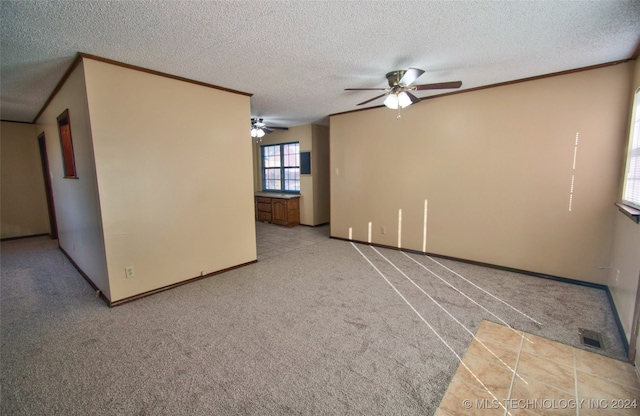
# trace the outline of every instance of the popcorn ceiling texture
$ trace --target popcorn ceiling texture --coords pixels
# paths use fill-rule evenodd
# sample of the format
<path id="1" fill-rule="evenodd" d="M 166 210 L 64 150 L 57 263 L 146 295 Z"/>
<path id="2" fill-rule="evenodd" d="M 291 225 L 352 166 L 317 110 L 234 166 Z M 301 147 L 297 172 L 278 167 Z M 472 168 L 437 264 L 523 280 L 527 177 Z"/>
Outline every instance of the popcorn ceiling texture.
<path id="1" fill-rule="evenodd" d="M 640 1 L 470 2 L 410 1 L 96 1 L 1 1 L 1 119 L 31 122 L 79 51 L 227 88 L 252 93 L 252 116 L 264 117 L 269 125 L 290 126 L 311 123 L 326 123 L 329 114 L 356 109 L 356 104 L 374 96 L 371 92 L 343 91 L 349 87 L 385 87 L 387 71 L 416 67 L 427 71 L 416 83 L 426 83 L 462 80 L 464 89 L 626 59 L 632 56 L 640 37 Z M 421 92 L 422 97 L 446 91 Z M 376 100 L 367 106 L 379 106 L 382 100 Z"/>

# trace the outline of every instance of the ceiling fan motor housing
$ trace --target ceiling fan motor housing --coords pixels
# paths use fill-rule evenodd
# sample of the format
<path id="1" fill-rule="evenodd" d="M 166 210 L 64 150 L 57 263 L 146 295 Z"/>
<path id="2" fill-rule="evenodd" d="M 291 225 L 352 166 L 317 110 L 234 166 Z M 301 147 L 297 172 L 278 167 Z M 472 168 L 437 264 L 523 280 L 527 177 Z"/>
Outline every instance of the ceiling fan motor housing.
<path id="1" fill-rule="evenodd" d="M 399 85 L 400 81 L 406 72 L 406 70 L 395 70 L 397 71 L 392 71 L 386 74 L 386 77 L 388 81 L 390 87 L 394 87 Z"/>

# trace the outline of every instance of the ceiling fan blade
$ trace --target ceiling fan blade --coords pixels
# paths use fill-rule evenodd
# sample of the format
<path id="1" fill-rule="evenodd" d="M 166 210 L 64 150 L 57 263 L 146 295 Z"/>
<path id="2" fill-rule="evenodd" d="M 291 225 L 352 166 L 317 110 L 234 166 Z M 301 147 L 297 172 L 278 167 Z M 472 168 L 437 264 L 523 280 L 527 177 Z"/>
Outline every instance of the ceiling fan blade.
<path id="1" fill-rule="evenodd" d="M 351 91 L 368 90 L 387 90 L 387 88 L 348 88 L 344 89 L 347 91 Z"/>
<path id="2" fill-rule="evenodd" d="M 268 126 L 264 126 L 267 128 L 273 130 L 289 130 L 289 128 L 287 127 L 282 127 Z"/>
<path id="3" fill-rule="evenodd" d="M 453 89 L 460 88 L 463 82 L 460 81 L 456 81 L 452 82 L 448 82 L 416 85 L 412 86 L 411 89 L 420 90 L 446 89 Z"/>
<path id="4" fill-rule="evenodd" d="M 422 100 L 421 99 L 412 94 L 408 91 L 405 91 L 405 92 L 412 102 L 413 104 L 418 103 Z"/>
<path id="5" fill-rule="evenodd" d="M 422 75 L 425 71 L 420 69 L 414 68 L 409 68 L 405 73 L 401 79 L 400 78 L 399 84 L 403 85 L 408 86 L 413 83 L 416 79 Z"/>
<path id="6" fill-rule="evenodd" d="M 380 98 L 388 94 L 385 93 L 365 101 L 358 104 L 357 104 L 358 106 L 363 105 Z"/>
<path id="7" fill-rule="evenodd" d="M 269 134 L 267 133 L 272 133 L 272 130 L 269 129 L 265 127 L 262 127 L 261 130 L 262 130 L 266 133 Z"/>

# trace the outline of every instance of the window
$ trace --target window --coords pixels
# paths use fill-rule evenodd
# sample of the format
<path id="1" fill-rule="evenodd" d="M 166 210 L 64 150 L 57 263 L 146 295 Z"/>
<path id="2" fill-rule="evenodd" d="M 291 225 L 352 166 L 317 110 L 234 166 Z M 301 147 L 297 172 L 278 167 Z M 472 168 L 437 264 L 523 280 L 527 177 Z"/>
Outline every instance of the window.
<path id="1" fill-rule="evenodd" d="M 68 178 L 77 179 L 75 162 L 69 116 L 69 110 L 67 109 L 57 117 L 57 122 L 59 131 L 62 154 L 63 162 L 64 178 Z"/>
<path id="2" fill-rule="evenodd" d="M 300 163 L 299 142 L 287 143 L 261 146 L 262 151 L 263 171 L 263 189 L 266 191 L 271 191 L 292 192 L 299 193 L 300 189 Z"/>
<path id="3" fill-rule="evenodd" d="M 624 185 L 622 202 L 637 209 L 640 209 L 640 88 L 635 93 L 632 114 L 630 132 L 629 144 L 624 181 Z"/>

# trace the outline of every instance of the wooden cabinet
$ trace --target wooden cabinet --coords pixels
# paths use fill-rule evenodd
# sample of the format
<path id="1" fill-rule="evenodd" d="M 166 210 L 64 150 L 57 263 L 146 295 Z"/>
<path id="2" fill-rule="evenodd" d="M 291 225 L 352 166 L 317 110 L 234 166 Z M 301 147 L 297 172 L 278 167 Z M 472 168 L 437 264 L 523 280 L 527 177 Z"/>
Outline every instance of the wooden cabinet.
<path id="1" fill-rule="evenodd" d="M 292 227 L 300 224 L 300 219 L 299 196 L 274 197 L 268 196 L 255 196 L 256 214 L 256 221 L 270 222 L 274 224 Z"/>
<path id="2" fill-rule="evenodd" d="M 271 198 L 261 197 L 256 197 L 256 220 L 259 221 L 272 223 L 272 204 Z"/>

